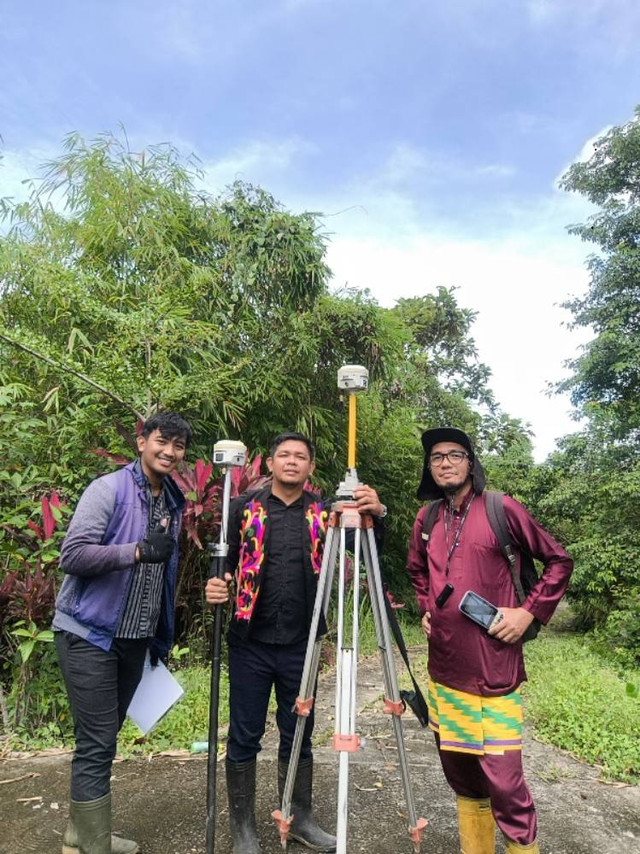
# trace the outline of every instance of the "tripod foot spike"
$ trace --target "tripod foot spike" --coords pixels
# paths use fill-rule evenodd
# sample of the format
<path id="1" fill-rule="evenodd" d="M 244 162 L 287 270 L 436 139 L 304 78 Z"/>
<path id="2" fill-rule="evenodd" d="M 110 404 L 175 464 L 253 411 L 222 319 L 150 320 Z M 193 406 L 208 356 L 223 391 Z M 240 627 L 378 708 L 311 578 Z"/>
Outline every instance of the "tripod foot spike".
<path id="1" fill-rule="evenodd" d="M 409 834 L 414 846 L 414 850 L 415 854 L 420 854 L 422 836 L 427 826 L 428 822 L 425 818 L 418 818 L 415 827 L 409 827 Z"/>
<path id="2" fill-rule="evenodd" d="M 283 850 L 286 850 L 291 826 L 294 817 L 292 814 L 289 818 L 285 818 L 280 810 L 275 810 L 270 814 L 277 824 Z"/>

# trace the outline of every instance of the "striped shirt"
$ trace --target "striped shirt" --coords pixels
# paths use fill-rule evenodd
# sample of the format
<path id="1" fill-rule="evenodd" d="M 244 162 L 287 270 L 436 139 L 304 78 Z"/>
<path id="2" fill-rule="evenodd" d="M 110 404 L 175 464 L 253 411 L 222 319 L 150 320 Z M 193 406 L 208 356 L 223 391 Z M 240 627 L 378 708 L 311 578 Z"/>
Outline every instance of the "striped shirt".
<path id="1" fill-rule="evenodd" d="M 161 610 L 165 563 L 145 563 L 141 562 L 134 572 L 128 598 L 114 637 L 130 639 L 153 637 L 155 634 Z M 155 528 L 161 520 L 169 516 L 163 488 L 158 496 L 154 497 L 147 483 L 147 496 L 149 511 L 147 534 Z"/>

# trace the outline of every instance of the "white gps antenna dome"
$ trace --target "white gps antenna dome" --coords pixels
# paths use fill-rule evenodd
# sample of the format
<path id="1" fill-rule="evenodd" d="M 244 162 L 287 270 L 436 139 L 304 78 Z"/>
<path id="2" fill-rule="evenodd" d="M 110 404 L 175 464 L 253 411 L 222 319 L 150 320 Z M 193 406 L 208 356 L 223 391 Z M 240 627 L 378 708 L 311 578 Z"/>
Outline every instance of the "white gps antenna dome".
<path id="1" fill-rule="evenodd" d="M 359 365 L 346 365 L 338 368 L 338 388 L 344 390 L 352 392 L 362 391 L 368 389 L 369 376 L 369 372 L 366 367 Z"/>

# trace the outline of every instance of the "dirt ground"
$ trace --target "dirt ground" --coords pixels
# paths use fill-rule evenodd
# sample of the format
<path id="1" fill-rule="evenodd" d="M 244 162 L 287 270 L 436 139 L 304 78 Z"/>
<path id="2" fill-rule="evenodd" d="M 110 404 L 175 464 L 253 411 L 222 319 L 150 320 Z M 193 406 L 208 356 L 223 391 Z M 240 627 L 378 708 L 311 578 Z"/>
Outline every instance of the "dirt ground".
<path id="1" fill-rule="evenodd" d="M 598 771 L 534 740 L 529 733 L 523 754 L 528 780 L 538 808 L 541 850 L 546 854 L 640 854 L 640 787 L 614 786 L 600 782 Z M 185 754 L 121 761 L 114 765 L 112 784 L 114 831 L 138 840 L 142 854 L 205 854 L 206 756 Z M 389 718 L 381 713 L 382 676 L 378 659 L 367 659 L 359 662 L 358 695 L 358 730 L 365 739 L 364 749 L 352 756 L 350 766 L 348 854 L 410 854 L 414 849 L 408 837 L 405 798 L 397 763 L 397 752 Z M 68 811 L 69 754 L 50 756 L 14 757 L 0 761 L 0 854 L 54 854 L 59 851 Z M 454 798 L 442 775 L 431 734 L 423 730 L 409 712 L 402 719 L 417 813 L 429 821 L 420 850 L 426 854 L 455 854 L 459 853 Z M 322 825 L 328 829 L 335 827 L 338 761 L 330 745 L 334 694 L 329 675 L 322 680 L 318 691 L 315 760 L 315 808 Z M 283 851 L 270 812 L 277 807 L 277 737 L 272 729 L 266 736 L 258 767 L 257 816 L 263 854 Z M 231 854 L 223 764 L 219 765 L 215 854 Z M 308 850 L 293 842 L 287 848 L 292 852 Z M 497 852 L 505 851 L 499 838 Z"/>

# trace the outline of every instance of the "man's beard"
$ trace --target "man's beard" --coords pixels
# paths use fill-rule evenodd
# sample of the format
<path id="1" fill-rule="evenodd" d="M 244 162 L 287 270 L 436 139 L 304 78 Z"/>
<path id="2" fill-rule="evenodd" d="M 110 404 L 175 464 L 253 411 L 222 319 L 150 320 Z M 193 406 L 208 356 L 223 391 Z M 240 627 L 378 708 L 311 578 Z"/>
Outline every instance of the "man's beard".
<path id="1" fill-rule="evenodd" d="M 455 497 L 458 492 L 465 486 L 467 480 L 462 480 L 461 482 L 455 483 L 449 483 L 442 487 L 442 491 L 447 498 L 451 498 Z"/>

